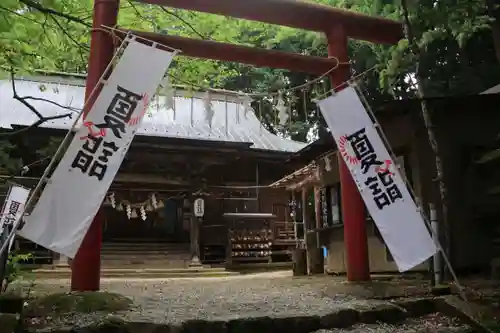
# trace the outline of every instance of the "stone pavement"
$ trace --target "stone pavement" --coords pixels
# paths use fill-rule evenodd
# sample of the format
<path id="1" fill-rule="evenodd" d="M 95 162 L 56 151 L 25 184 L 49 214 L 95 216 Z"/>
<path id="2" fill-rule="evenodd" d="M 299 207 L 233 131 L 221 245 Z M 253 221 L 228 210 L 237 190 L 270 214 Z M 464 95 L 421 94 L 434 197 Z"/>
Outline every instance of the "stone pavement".
<path id="1" fill-rule="evenodd" d="M 319 330 L 314 333 L 430 333 L 455 333 L 474 332 L 466 327 L 455 319 L 448 318 L 444 316 L 436 314 L 432 314 L 416 318 L 411 318 L 397 324 L 378 323 L 374 324 L 357 324 L 349 328 L 343 329 Z"/>

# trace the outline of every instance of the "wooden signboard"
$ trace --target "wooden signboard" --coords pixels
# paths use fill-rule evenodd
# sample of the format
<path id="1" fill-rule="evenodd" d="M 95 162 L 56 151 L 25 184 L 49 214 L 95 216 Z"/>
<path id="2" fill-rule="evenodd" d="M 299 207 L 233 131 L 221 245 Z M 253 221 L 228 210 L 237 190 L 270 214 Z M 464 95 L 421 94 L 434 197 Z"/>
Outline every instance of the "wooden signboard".
<path id="1" fill-rule="evenodd" d="M 329 206 L 329 193 L 328 188 L 324 187 L 323 187 L 321 188 L 320 189 L 320 203 L 321 223 L 323 228 L 327 228 L 327 227 L 331 226 L 331 218 Z"/>

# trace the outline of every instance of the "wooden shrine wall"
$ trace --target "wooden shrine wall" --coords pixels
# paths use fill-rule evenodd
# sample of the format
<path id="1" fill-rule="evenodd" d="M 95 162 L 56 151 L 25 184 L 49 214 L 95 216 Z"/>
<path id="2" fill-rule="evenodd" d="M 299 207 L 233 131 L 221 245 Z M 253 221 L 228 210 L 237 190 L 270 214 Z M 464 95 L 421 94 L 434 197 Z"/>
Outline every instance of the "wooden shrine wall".
<path id="1" fill-rule="evenodd" d="M 227 240 L 227 221 L 223 220 L 222 213 L 236 212 L 223 210 L 235 205 L 235 200 L 229 200 L 230 206 L 224 200 L 212 199 L 207 198 L 205 204 L 206 215 L 203 220 L 200 236 L 202 241 L 219 244 L 226 244 Z M 238 212 L 257 213 L 272 213 L 278 216 L 274 220 L 282 222 L 287 221 L 289 215 L 288 210 L 288 192 L 284 189 L 277 189 L 263 188 L 259 190 L 259 199 L 257 202 L 247 201 L 248 211 L 240 211 Z"/>

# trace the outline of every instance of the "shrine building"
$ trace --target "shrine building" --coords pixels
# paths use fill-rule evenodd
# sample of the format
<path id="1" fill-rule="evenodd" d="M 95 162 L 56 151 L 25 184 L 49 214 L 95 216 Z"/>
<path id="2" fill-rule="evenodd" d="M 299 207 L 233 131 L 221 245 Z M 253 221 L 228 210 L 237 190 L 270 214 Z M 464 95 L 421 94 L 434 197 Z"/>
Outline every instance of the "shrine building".
<path id="1" fill-rule="evenodd" d="M 177 88 L 174 109 L 166 109 L 164 97 L 154 99 L 145 115 L 143 122 L 109 191 L 100 213 L 103 218 L 103 241 L 101 258 L 103 267 L 125 267 L 142 266 L 168 268 L 187 268 L 198 256 L 203 265 L 234 265 L 252 263 L 290 262 L 290 250 L 295 244 L 292 224 L 287 222 L 288 193 L 283 189 L 265 187 L 293 169 L 284 163 L 294 153 L 303 148 L 306 144 L 285 139 L 270 133 L 259 121 L 252 109 L 245 109 L 234 95 L 212 94 L 214 117 L 208 122 L 204 109 L 202 92 L 194 92 L 190 97 L 188 92 Z M 13 97 L 12 83 L 9 79 L 0 81 L 0 130 L 27 130 L 8 137 L 23 165 L 30 165 L 29 170 L 15 177 L 13 181 L 32 187 L 36 184 L 50 158 L 83 106 L 85 85 L 85 76 L 59 74 L 15 79 L 15 87 L 18 95 L 35 97 L 27 100 L 45 117 L 72 115 L 48 121 L 35 128 L 26 128 L 38 120 L 35 114 Z M 66 260 L 19 238 L 16 247 L 36 253 L 36 263 L 52 265 L 65 264 Z M 204 204 L 203 218 L 194 217 L 193 202 L 202 197 Z M 0 177 L 6 179 L 11 176 L 4 171 Z"/>
<path id="2" fill-rule="evenodd" d="M 448 218 L 445 223 L 439 223 L 439 235 L 444 248 L 449 254 L 453 267 L 460 272 L 482 272 L 500 268 L 500 197 L 499 149 L 500 117 L 497 106 L 500 99 L 497 86 L 483 94 L 464 96 L 427 98 L 441 154 L 448 196 L 447 200 Z M 324 269 L 331 274 L 345 274 L 347 269 L 346 252 L 344 241 L 344 229 L 336 145 L 332 137 L 329 135 L 304 147 L 289 159 L 290 164 L 302 164 L 298 168 L 272 185 L 277 188 L 286 187 L 293 199 L 288 211 L 298 231 L 298 247 L 307 248 L 309 273 L 323 273 Z M 421 114 L 420 101 L 416 99 L 389 102 L 374 108 L 375 115 L 390 144 L 400 171 L 405 175 L 415 194 L 415 200 L 429 217 L 430 203 L 436 208 L 438 220 L 441 220 L 440 197 L 436 180 L 435 161 Z M 371 273 L 398 272 L 395 263 L 370 215 L 365 211 L 368 246 L 368 255 Z M 413 270 L 425 272 L 429 270 L 429 262 L 424 262 Z"/>

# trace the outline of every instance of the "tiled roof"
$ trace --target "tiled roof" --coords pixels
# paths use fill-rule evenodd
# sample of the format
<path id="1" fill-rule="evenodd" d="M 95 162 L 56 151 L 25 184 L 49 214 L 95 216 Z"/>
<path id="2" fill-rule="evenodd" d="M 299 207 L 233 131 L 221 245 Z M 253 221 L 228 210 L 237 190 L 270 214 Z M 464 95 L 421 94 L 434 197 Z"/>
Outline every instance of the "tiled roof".
<path id="1" fill-rule="evenodd" d="M 287 152 L 295 152 L 303 148 L 306 144 L 282 138 L 271 133 L 263 127 L 252 110 L 245 115 L 242 108 L 234 99 L 228 97 L 227 108 L 222 95 L 215 95 L 213 101 L 215 114 L 210 128 L 205 118 L 202 95 L 197 93 L 193 98 L 179 97 L 181 92 L 177 90 L 177 96 L 175 100 L 176 109 L 175 116 L 172 109 L 166 109 L 162 104 L 162 96 L 159 101 L 152 103 L 137 135 L 171 138 L 178 138 L 253 143 L 251 148 Z M 55 102 L 60 105 L 74 109 L 75 114 L 82 109 L 84 101 L 84 80 L 64 79 L 49 77 L 28 78 L 16 79 L 16 91 L 20 97 L 30 96 Z M 38 119 L 26 106 L 14 99 L 10 80 L 0 80 L 0 128 L 9 129 L 13 125 L 29 126 Z M 45 116 L 53 116 L 65 113 L 69 111 L 47 101 L 27 100 L 41 113 Z M 41 127 L 60 129 L 70 129 L 73 120 L 66 118 L 46 122 Z"/>
<path id="2" fill-rule="evenodd" d="M 500 93 L 500 84 L 498 85 L 496 85 L 482 92 L 481 94 L 496 94 Z"/>

